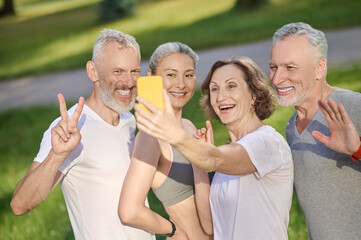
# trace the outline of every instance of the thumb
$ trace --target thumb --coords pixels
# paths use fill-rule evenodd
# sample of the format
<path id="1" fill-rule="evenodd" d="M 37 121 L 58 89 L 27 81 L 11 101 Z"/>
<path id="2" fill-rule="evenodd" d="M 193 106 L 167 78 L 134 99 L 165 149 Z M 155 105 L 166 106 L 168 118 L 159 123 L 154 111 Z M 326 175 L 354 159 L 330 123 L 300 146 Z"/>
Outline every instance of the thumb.
<path id="1" fill-rule="evenodd" d="M 212 125 L 210 121 L 208 120 L 207 119 L 206 124 L 207 129 L 209 129 L 213 130 L 212 127 Z"/>
<path id="2" fill-rule="evenodd" d="M 311 133 L 314 138 L 318 141 L 326 145 L 329 140 L 329 137 L 326 136 L 318 131 L 312 131 Z"/>
<path id="3" fill-rule="evenodd" d="M 207 119 L 206 124 L 207 129 L 206 136 L 207 142 L 214 144 L 214 142 L 213 129 L 210 121 L 208 120 Z"/>

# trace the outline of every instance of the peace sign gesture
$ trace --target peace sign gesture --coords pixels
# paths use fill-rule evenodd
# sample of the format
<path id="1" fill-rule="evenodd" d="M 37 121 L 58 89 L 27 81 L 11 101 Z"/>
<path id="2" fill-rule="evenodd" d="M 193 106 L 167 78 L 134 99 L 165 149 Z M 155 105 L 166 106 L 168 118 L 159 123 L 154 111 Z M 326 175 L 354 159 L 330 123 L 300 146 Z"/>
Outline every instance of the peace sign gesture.
<path id="1" fill-rule="evenodd" d="M 65 100 L 62 94 L 58 94 L 58 98 L 60 111 L 61 119 L 56 126 L 52 128 L 51 132 L 51 136 L 52 150 L 56 155 L 61 156 L 65 158 L 77 147 L 81 139 L 81 136 L 78 129 L 78 121 L 82 111 L 84 104 L 84 98 L 82 97 L 79 98 L 78 105 L 74 113 L 71 117 L 68 116 L 66 104 Z"/>

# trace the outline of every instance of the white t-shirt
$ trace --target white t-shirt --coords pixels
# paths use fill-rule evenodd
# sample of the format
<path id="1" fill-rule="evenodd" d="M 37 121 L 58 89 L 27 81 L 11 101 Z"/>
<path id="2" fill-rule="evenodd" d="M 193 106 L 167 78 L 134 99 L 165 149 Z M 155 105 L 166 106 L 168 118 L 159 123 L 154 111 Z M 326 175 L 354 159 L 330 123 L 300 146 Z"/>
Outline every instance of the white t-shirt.
<path id="1" fill-rule="evenodd" d="M 63 163 L 59 170 L 65 175 L 61 183 L 64 196 L 72 226 L 74 233 L 76 239 L 96 240 L 103 239 L 111 240 L 116 239 L 130 239 L 143 240 L 154 239 L 154 235 L 142 230 L 122 225 L 118 215 L 118 204 L 122 185 L 130 163 L 130 156 L 134 146 L 135 118 L 130 112 L 120 114 L 120 121 L 118 126 L 113 126 L 107 123 L 91 109 L 85 105 L 82 113 L 79 119 L 78 127 L 82 136 L 82 140 L 78 146 Z M 49 128 L 44 134 L 40 149 L 38 154 L 34 161 L 41 162 L 46 158 L 51 148 L 51 128 L 57 124 L 60 119 L 60 117 L 53 122 Z M 68 110 L 69 117 L 73 114 L 77 105 Z"/>
<path id="2" fill-rule="evenodd" d="M 246 150 L 252 162 L 256 168 L 257 172 L 245 175 L 229 175 L 216 172 L 211 185 L 210 196 L 210 201 L 212 213 L 215 240 L 279 240 L 288 239 L 287 232 L 289 220 L 289 211 L 292 203 L 293 183 L 293 163 L 290 149 L 284 138 L 270 126 L 262 126 L 262 127 L 240 139 L 237 143 L 242 145 Z"/>

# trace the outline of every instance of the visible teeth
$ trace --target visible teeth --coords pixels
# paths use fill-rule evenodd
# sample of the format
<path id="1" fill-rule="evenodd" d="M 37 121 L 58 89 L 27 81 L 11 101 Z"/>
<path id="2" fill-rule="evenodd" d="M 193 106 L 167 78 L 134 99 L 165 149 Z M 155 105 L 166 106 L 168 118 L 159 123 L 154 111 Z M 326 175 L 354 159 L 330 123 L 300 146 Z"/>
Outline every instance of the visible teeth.
<path id="1" fill-rule="evenodd" d="M 130 90 L 119 90 L 119 89 L 116 91 L 122 95 L 128 95 L 130 92 Z"/>
<path id="2" fill-rule="evenodd" d="M 184 93 L 175 93 L 171 92 L 170 94 L 172 95 L 179 96 L 183 96 L 186 94 Z"/>
<path id="3" fill-rule="evenodd" d="M 277 90 L 282 93 L 289 91 L 293 88 L 291 87 L 283 89 L 278 88 Z"/>
<path id="4" fill-rule="evenodd" d="M 221 110 L 231 108 L 235 106 L 236 105 L 224 105 L 226 106 L 221 106 L 219 107 Z"/>

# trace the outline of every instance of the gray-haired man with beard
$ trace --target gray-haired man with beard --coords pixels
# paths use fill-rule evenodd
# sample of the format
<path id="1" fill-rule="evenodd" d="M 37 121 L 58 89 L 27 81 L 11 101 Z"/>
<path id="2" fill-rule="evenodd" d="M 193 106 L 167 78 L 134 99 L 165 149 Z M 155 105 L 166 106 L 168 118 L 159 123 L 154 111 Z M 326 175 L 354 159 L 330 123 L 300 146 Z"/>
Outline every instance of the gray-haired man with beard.
<path id="1" fill-rule="evenodd" d="M 270 59 L 270 79 L 276 91 L 279 104 L 283 106 L 294 106 L 296 111 L 289 120 L 286 127 L 286 137 L 291 149 L 294 162 L 294 185 L 298 200 L 305 217 L 310 240 L 359 240 L 361 236 L 360 222 L 361 218 L 361 164 L 359 160 L 361 156 L 361 125 L 360 116 L 361 94 L 329 85 L 326 80 L 327 68 L 327 53 L 328 45 L 325 35 L 322 31 L 315 29 L 308 24 L 300 22 L 287 24 L 276 31 L 273 37 Z"/>
<path id="2" fill-rule="evenodd" d="M 76 239 L 137 239 L 141 240 L 154 239 L 153 235 L 142 230 L 125 226 L 121 222 L 118 216 L 118 203 L 123 181 L 130 163 L 130 156 L 133 148 L 135 125 L 135 118 L 129 111 L 133 108 L 136 91 L 135 85 L 140 72 L 140 52 L 138 44 L 133 37 L 115 30 L 105 29 L 94 45 L 92 61 L 88 61 L 86 67 L 87 73 L 93 84 L 92 92 L 87 100 L 80 98 L 78 103 L 67 111 L 65 101 L 62 95 L 58 95 L 61 118 L 55 120 L 44 134 L 39 151 L 25 176 L 16 187 L 11 204 L 11 208 L 16 215 L 23 215 L 30 211 L 43 202 L 51 190 L 60 182 L 74 233 Z"/>

